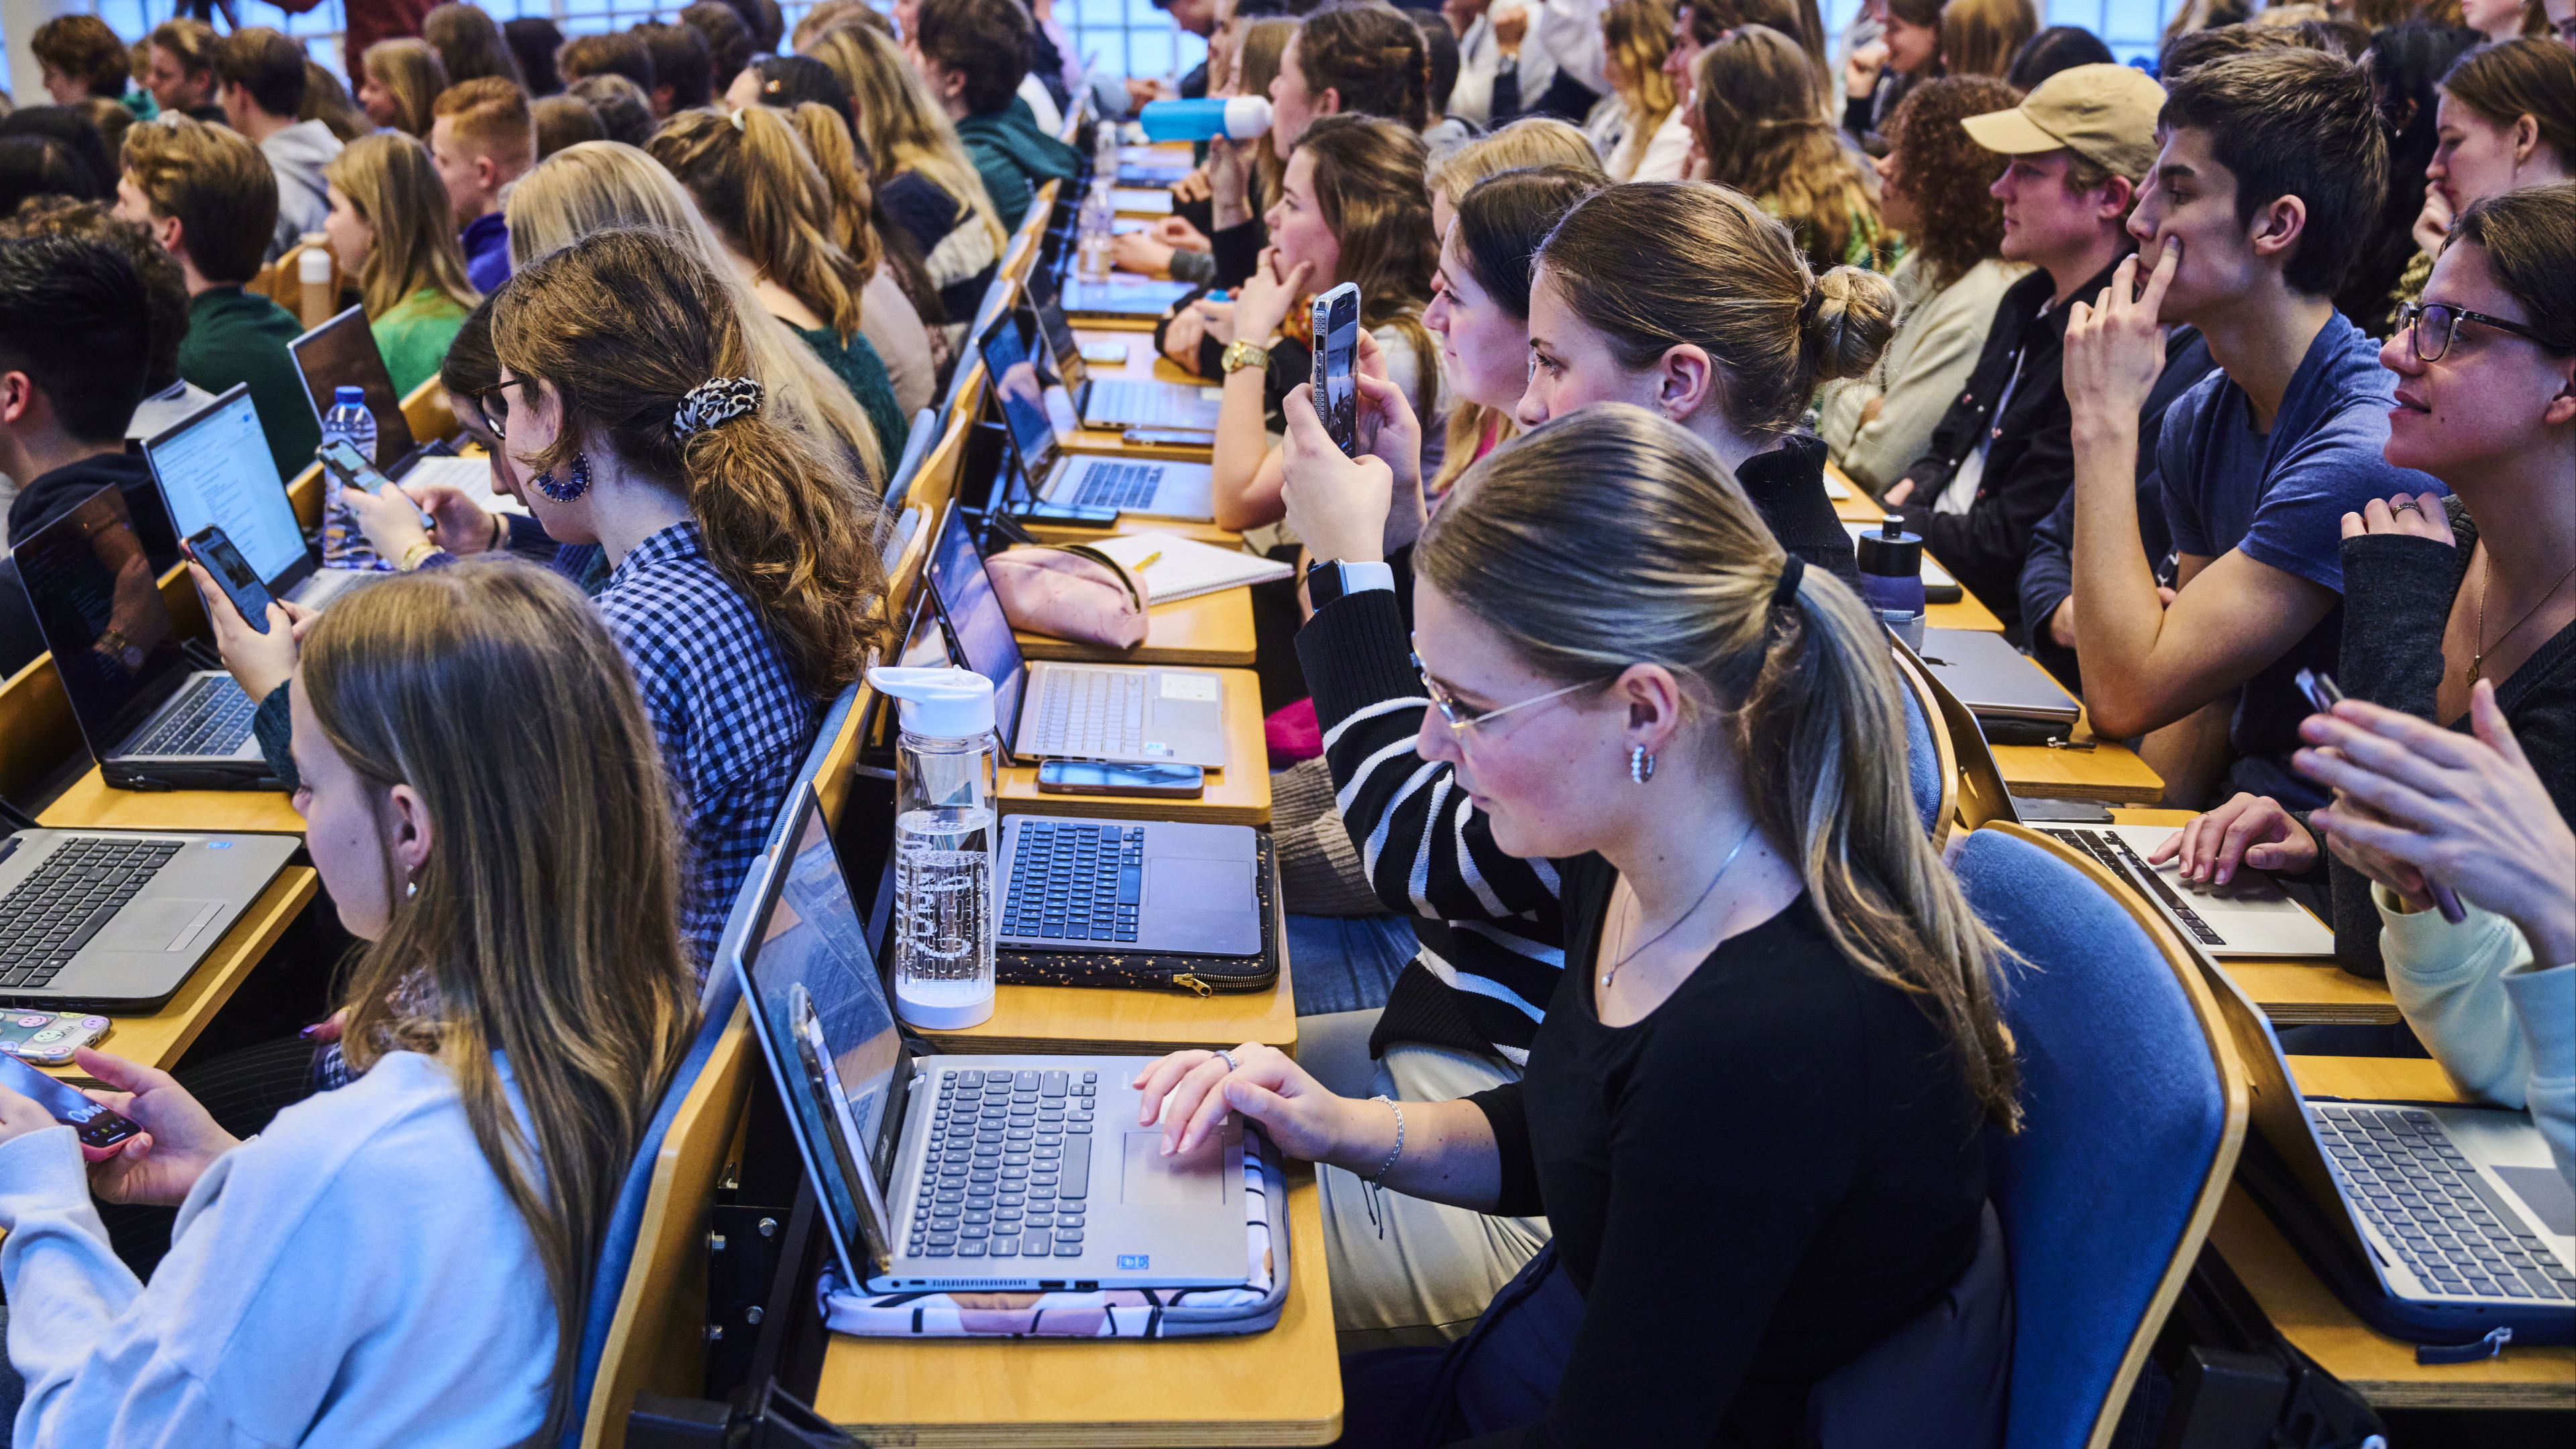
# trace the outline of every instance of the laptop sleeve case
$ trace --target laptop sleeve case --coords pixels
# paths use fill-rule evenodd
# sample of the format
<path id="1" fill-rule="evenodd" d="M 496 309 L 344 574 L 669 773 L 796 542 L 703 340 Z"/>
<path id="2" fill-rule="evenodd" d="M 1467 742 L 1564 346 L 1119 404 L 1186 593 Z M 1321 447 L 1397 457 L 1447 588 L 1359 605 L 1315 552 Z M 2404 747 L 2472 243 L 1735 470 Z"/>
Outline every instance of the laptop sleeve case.
<path id="1" fill-rule="evenodd" d="M 854 1292 L 838 1282 L 836 1270 L 826 1265 L 816 1286 L 823 1316 L 831 1331 L 861 1336 L 951 1337 L 1162 1338 L 1249 1334 L 1269 1330 L 1279 1320 L 1291 1275 L 1283 1158 L 1264 1132 L 1252 1125 L 1245 1133 L 1246 1276 L 1240 1285 L 1212 1288 L 1032 1293 Z"/>
<path id="2" fill-rule="evenodd" d="M 1279 955 L 1276 869 L 1270 831 L 1255 831 L 1257 859 L 1255 881 L 1261 927 L 1259 955 L 1239 957 L 1178 954 L 1092 952 L 1042 952 L 1005 948 L 996 952 L 997 979 L 1001 984 L 1159 989 L 1181 991 L 1200 996 L 1265 990 L 1277 983 Z"/>

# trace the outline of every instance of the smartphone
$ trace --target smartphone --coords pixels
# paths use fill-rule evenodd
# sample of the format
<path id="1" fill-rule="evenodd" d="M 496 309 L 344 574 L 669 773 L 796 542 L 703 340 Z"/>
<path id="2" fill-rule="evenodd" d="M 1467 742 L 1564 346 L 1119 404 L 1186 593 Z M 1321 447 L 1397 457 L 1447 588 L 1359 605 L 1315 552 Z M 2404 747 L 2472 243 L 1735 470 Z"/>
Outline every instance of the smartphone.
<path id="1" fill-rule="evenodd" d="M 210 525 L 187 538 L 189 554 L 206 569 L 253 630 L 264 634 L 270 631 L 268 611 L 273 599 L 256 572 L 249 566 L 220 525 Z"/>
<path id="2" fill-rule="evenodd" d="M 1354 374 L 1359 328 L 1360 294 L 1356 284 L 1345 282 L 1315 298 L 1312 307 L 1312 388 L 1314 403 L 1330 437 L 1347 456 L 1357 452 L 1357 412 Z"/>
<path id="3" fill-rule="evenodd" d="M 319 460 L 345 487 L 356 487 L 370 494 L 381 495 L 394 485 L 345 438 L 335 437 L 322 444 L 318 451 Z M 424 528 L 434 528 L 434 520 L 414 502 L 412 508 Z M 410 503 L 408 495 L 395 490 L 396 495 Z"/>
<path id="4" fill-rule="evenodd" d="M 2346 697 L 2331 675 L 2311 669 L 2300 669 L 2294 677 L 2294 682 L 2318 713 L 2327 713 Z M 2424 874 L 2423 881 L 2445 921 L 2456 925 L 2465 921 L 2465 911 L 2455 891 Z"/>
<path id="5" fill-rule="evenodd" d="M 106 1035 L 112 1025 L 109 1018 L 93 1014 L 16 1010 L 0 1011 L 0 1053 L 53 1066 L 69 1062 L 76 1047 L 94 1044 Z"/>
<path id="6" fill-rule="evenodd" d="M 1105 365 L 1120 365 L 1126 362 L 1130 354 L 1129 344 L 1122 341 L 1093 341 L 1080 343 L 1079 354 L 1086 363 Z"/>
<path id="7" fill-rule="evenodd" d="M 74 1127 L 85 1159 L 99 1162 L 114 1156 L 123 1143 L 143 1132 L 141 1125 L 95 1102 L 69 1084 L 40 1072 L 13 1056 L 0 1056 L 0 1083 L 38 1102 L 58 1121 Z"/>
<path id="8" fill-rule="evenodd" d="M 1173 798 L 1199 799 L 1204 793 L 1204 770 L 1192 764 L 1108 762 L 1073 760 L 1045 760 L 1038 767 L 1037 783 L 1040 793 L 1095 795 L 1140 795 Z"/>
<path id="9" fill-rule="evenodd" d="M 1215 436 L 1210 432 L 1192 430 L 1139 427 L 1123 430 L 1122 442 L 1129 445 L 1158 446 L 1211 447 Z"/>
<path id="10" fill-rule="evenodd" d="M 1077 506 L 1038 502 L 1016 511 L 1016 516 L 1024 521 L 1042 523 L 1065 523 L 1105 527 L 1114 525 L 1118 518 L 1118 509 L 1107 506 Z"/>

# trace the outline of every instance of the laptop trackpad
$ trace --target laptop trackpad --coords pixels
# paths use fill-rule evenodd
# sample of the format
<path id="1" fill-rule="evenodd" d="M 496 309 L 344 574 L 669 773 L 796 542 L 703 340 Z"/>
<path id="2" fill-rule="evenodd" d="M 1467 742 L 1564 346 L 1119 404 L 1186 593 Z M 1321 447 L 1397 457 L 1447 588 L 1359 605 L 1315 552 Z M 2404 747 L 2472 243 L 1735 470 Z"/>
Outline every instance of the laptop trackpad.
<path id="1" fill-rule="evenodd" d="M 1120 1202 L 1131 1205 L 1184 1207 L 1222 1204 L 1225 1200 L 1226 1133 L 1216 1130 L 1192 1152 L 1164 1157 L 1158 1152 L 1162 1134 L 1158 1130 L 1125 1133 Z"/>
<path id="2" fill-rule="evenodd" d="M 2576 1232 L 2576 1193 L 2554 1167 L 2495 1166 L 2491 1168 L 2554 1234 L 2564 1235 Z"/>
<path id="3" fill-rule="evenodd" d="M 177 951 L 192 945 L 205 925 L 224 909 L 221 901 L 180 899 L 156 899 L 129 904 L 91 943 L 102 949 L 120 951 Z"/>

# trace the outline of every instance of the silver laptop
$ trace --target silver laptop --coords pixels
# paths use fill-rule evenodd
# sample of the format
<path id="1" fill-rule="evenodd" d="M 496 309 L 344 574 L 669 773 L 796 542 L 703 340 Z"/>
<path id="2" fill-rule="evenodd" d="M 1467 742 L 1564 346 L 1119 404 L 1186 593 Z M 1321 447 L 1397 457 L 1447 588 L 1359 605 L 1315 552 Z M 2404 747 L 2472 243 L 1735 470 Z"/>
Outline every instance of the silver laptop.
<path id="1" fill-rule="evenodd" d="M 1212 467 L 1207 464 L 1063 453 L 1048 408 L 1047 346 L 1032 312 L 1015 306 L 1005 311 L 982 336 L 981 354 L 1004 417 L 1009 451 L 1030 496 L 1052 506 L 1115 509 L 1119 512 L 1206 522 L 1213 520 Z"/>
<path id="2" fill-rule="evenodd" d="M 2075 826 L 2041 825 L 2038 829 L 2099 862 L 2115 876 L 2124 879 L 2186 937 L 2216 957 L 2332 957 L 2335 951 L 2332 930 L 2283 892 L 2267 873 L 2242 866 L 2227 885 L 2183 881 L 2176 860 L 2152 867 L 2147 857 L 2176 831 L 2172 826 L 2107 825 Z"/>
<path id="3" fill-rule="evenodd" d="M 1222 676 L 1212 670 L 1024 661 L 961 510 L 951 503 L 927 564 L 930 585 L 960 657 L 958 663 L 993 680 L 997 726 L 1008 753 L 1019 759 L 1061 758 L 1184 763 L 1219 769 L 1227 764 Z"/>
<path id="4" fill-rule="evenodd" d="M 1027 1291 L 1216 1287 L 1245 1281 L 1242 1123 L 1233 1117 L 1197 1152 L 1162 1158 L 1159 1127 L 1136 1127 L 1142 1095 L 1128 1085 L 1151 1057 L 913 1055 L 904 1043 L 812 788 L 796 790 L 779 844 L 752 871 L 753 908 L 730 955 L 821 1209 L 841 1280 L 869 1291 Z"/>
<path id="5" fill-rule="evenodd" d="M 1013 950 L 1251 956 L 1261 952 L 1255 836 L 1247 826 L 1017 815 L 1006 819 L 996 878 L 997 944 Z"/>
<path id="6" fill-rule="evenodd" d="M 1055 278 L 1040 269 L 1029 276 L 1026 289 L 1059 375 L 1084 426 L 1108 429 L 1145 428 L 1214 433 L 1221 413 L 1221 394 L 1214 388 L 1152 380 L 1091 377 L 1070 318 L 1064 313 Z"/>
<path id="7" fill-rule="evenodd" d="M 2267 1018 L 2238 985 L 2203 955 L 2202 968 L 2249 1073 L 2252 1127 L 2348 1249 L 2371 1266 L 2386 1293 L 2424 1319 L 2455 1311 L 2464 1338 L 2503 1323 L 2547 1342 L 2564 1342 L 2576 1316 L 2576 1196 L 2553 1162 L 2546 1140 L 2526 1112 L 2407 1102 L 2382 1103 L 2301 1097 Z"/>
<path id="8" fill-rule="evenodd" d="M 187 654 L 119 490 L 110 485 L 13 546 L 11 555 L 81 732 L 108 785 L 128 789 L 278 789 L 251 729 L 255 702 L 222 670 L 198 668 Z"/>
<path id="9" fill-rule="evenodd" d="M 292 835 L 32 829 L 0 839 L 0 1004 L 48 1009 L 150 1010 L 166 1002 L 300 846 Z"/>
<path id="10" fill-rule="evenodd" d="M 143 450 L 174 528 L 183 540 L 211 525 L 220 525 L 272 596 L 317 608 L 348 586 L 375 575 L 372 571 L 323 567 L 320 546 L 307 541 L 267 443 L 246 384 L 236 384 L 199 411 L 146 441 Z"/>
<path id="11" fill-rule="evenodd" d="M 2001 634 L 1986 631 L 1926 628 L 1917 654 L 1928 671 L 1940 680 L 1982 723 L 2042 731 L 2063 737 L 2080 717 L 2080 705 L 2035 661 L 2014 648 Z"/>

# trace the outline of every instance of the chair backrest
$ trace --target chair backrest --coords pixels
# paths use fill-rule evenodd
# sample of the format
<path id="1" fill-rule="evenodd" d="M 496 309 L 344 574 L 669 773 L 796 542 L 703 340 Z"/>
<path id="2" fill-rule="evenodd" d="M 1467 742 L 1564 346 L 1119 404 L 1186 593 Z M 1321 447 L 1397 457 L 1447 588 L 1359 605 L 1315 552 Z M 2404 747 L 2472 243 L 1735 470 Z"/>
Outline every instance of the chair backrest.
<path id="1" fill-rule="evenodd" d="M 2195 960 L 2167 926 L 2090 862 L 2045 837 L 2008 823 L 1979 829 L 1963 841 L 1952 862 L 1970 904 L 2022 961 L 2006 967 L 2002 1008 L 2018 1049 L 2025 1116 L 2021 1132 L 1989 1137 L 1990 1188 L 2011 1254 L 2015 1295 L 2015 1339 L 2007 1449 L 2099 1449 L 2108 1444 L 2131 1386 L 2206 1237 L 2243 1142 L 2248 1110 L 2246 1075 Z"/>
<path id="2" fill-rule="evenodd" d="M 1903 687 L 1909 784 L 1919 816 L 1936 849 L 1945 845 L 1955 807 L 1957 764 L 1950 735 L 1917 662 L 1900 650 L 1892 654 Z"/>
<path id="3" fill-rule="evenodd" d="M 681 1312 L 690 1300 L 704 1296 L 705 1229 L 718 1174 L 747 1101 L 753 1066 L 738 985 L 729 970 L 711 976 L 707 1016 L 649 1125 L 623 1185 L 603 1243 L 578 1361 L 573 1412 L 560 1443 L 564 1447 L 622 1444 L 626 1414 L 642 1388 L 695 1395 L 704 1343 L 695 1331 L 700 1316 Z"/>

